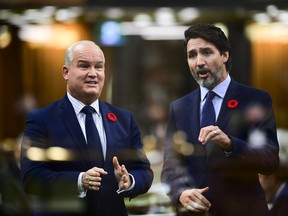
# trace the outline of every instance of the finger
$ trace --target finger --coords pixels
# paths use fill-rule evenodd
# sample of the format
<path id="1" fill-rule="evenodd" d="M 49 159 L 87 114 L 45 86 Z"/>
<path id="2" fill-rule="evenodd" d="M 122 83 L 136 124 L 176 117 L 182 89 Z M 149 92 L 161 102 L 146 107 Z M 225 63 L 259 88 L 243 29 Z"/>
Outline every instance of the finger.
<path id="1" fill-rule="evenodd" d="M 204 145 L 207 141 L 207 136 L 208 136 L 210 131 L 212 130 L 214 126 L 206 126 L 208 127 L 201 128 L 198 139 L 200 143 L 201 141 L 202 145 L 204 142 Z"/>
<path id="2" fill-rule="evenodd" d="M 122 165 L 121 167 L 121 171 L 122 175 L 128 175 L 128 172 L 125 166 L 126 165 Z"/>
<path id="3" fill-rule="evenodd" d="M 121 169 L 118 159 L 115 155 L 113 158 L 113 164 L 115 169 Z"/>
<path id="4" fill-rule="evenodd" d="M 95 167 L 94 167 L 88 171 L 88 174 L 91 176 L 100 176 L 101 174 L 104 175 L 108 174 L 103 168 Z"/>
<path id="5" fill-rule="evenodd" d="M 198 203 L 209 208 L 211 207 L 211 204 L 202 193 L 204 193 L 208 191 L 209 189 L 209 187 L 206 187 L 202 189 L 199 189 L 199 193 L 195 193 L 195 197 L 197 197 L 198 201 Z"/>
<path id="6" fill-rule="evenodd" d="M 210 187 L 204 187 L 206 188 L 199 189 L 199 190 L 201 194 L 207 192 L 208 192 L 209 188 Z"/>
<path id="7" fill-rule="evenodd" d="M 90 183 L 88 187 L 89 190 L 93 190 L 97 191 L 100 190 L 101 184 L 97 183 L 98 184 L 94 183 L 95 184 Z"/>
<path id="8" fill-rule="evenodd" d="M 200 213 L 200 211 L 191 206 L 187 204 L 185 207 L 187 209 L 191 211 L 196 213 Z"/>
<path id="9" fill-rule="evenodd" d="M 190 201 L 187 206 L 188 206 L 189 209 L 193 209 L 194 211 L 199 212 L 208 211 L 209 209 L 209 208 L 196 202 Z"/>

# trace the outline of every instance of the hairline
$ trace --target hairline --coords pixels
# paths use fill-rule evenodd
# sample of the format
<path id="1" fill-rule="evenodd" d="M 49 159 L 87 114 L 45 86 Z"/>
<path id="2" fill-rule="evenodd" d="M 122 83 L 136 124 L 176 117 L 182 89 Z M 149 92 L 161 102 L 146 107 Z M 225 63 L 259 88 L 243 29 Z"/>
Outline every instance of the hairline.
<path id="1" fill-rule="evenodd" d="M 73 61 L 74 56 L 73 56 L 75 48 L 76 48 L 81 45 L 86 44 L 92 44 L 99 48 L 99 50 L 103 53 L 101 49 L 95 42 L 88 40 L 80 40 L 82 41 L 78 41 L 72 44 L 67 48 L 64 59 L 64 65 L 68 67 L 69 68 L 70 68 Z"/>

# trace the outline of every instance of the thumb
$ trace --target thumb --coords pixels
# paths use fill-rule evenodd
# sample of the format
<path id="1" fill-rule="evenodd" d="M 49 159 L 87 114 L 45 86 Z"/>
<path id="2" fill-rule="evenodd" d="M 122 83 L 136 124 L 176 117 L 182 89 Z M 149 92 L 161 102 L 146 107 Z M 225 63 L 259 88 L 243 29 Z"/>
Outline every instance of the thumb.
<path id="1" fill-rule="evenodd" d="M 201 195 L 203 193 L 208 192 L 209 188 L 210 187 L 206 187 L 201 189 L 200 190 Z"/>
<path id="2" fill-rule="evenodd" d="M 115 169 L 119 169 L 120 167 L 120 163 L 119 165 L 118 159 L 115 155 L 113 158 L 113 164 Z"/>

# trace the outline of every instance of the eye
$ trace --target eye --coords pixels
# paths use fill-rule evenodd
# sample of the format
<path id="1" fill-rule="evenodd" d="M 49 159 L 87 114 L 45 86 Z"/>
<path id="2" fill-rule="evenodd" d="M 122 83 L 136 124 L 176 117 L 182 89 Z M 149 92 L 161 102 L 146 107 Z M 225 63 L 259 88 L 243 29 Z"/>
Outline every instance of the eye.
<path id="1" fill-rule="evenodd" d="M 207 56 L 212 54 L 213 53 L 211 49 L 204 49 L 203 51 L 203 55 Z"/>
<path id="2" fill-rule="evenodd" d="M 86 62 L 79 62 L 78 65 L 78 67 L 83 68 L 88 68 L 89 66 L 90 65 Z"/>
<path id="3" fill-rule="evenodd" d="M 210 55 L 211 53 L 211 51 L 205 51 L 204 54 L 206 55 Z"/>
<path id="4" fill-rule="evenodd" d="M 89 66 L 89 64 L 85 63 L 80 63 L 78 66 L 81 68 L 88 68 Z"/>
<path id="5" fill-rule="evenodd" d="M 102 69 L 104 66 L 102 63 L 100 64 L 96 64 L 95 67 L 97 69 Z"/>
<path id="6" fill-rule="evenodd" d="M 188 54 L 188 58 L 191 59 L 197 58 L 195 57 L 197 56 L 196 52 L 189 52 Z"/>

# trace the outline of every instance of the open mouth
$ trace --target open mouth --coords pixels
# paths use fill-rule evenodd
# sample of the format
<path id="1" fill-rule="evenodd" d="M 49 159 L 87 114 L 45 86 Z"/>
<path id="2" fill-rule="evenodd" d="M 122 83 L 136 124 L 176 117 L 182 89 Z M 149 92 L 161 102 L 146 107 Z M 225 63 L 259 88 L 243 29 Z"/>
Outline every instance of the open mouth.
<path id="1" fill-rule="evenodd" d="M 87 81 L 84 83 L 91 85 L 96 85 L 98 83 L 95 81 Z"/>
<path id="2" fill-rule="evenodd" d="M 199 70 L 198 72 L 197 70 L 198 77 L 204 79 L 208 77 L 210 73 L 210 71 L 208 70 Z"/>

